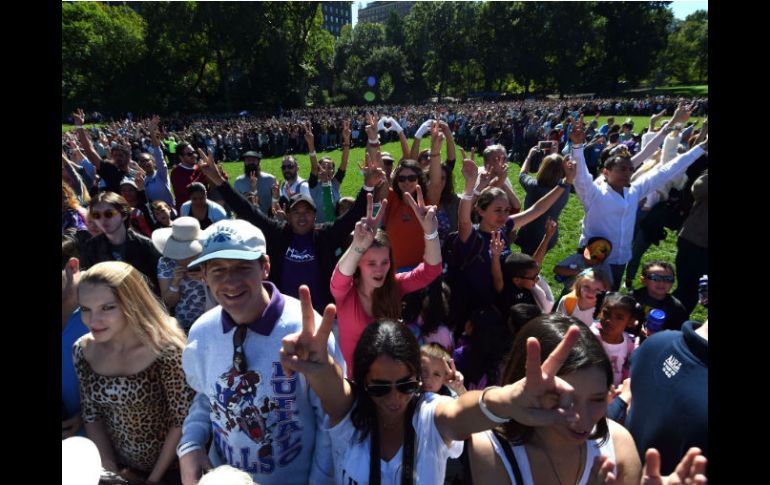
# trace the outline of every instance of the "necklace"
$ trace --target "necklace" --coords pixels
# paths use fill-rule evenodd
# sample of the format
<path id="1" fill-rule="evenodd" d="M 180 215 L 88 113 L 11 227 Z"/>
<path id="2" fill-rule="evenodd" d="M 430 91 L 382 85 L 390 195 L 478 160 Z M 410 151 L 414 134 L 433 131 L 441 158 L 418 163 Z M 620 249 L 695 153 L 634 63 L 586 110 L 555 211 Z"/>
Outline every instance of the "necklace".
<path id="1" fill-rule="evenodd" d="M 576 485 L 579 483 L 581 468 L 582 470 L 583 458 L 583 445 L 581 445 L 579 451 L 579 458 L 577 474 L 576 478 L 574 482 Z M 552 470 L 557 479 L 559 485 L 563 485 L 559 475 L 549 453 L 546 451 L 545 453 Z"/>

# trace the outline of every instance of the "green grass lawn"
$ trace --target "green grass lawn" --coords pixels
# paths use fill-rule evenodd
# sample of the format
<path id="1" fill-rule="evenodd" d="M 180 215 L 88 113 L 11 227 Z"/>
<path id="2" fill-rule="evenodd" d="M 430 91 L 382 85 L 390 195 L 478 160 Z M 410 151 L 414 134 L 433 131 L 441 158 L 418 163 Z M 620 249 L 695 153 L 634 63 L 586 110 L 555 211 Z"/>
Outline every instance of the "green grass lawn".
<path id="1" fill-rule="evenodd" d="M 61 125 L 62 129 L 62 133 L 63 133 L 75 130 L 75 125 L 69 124 L 63 124 Z M 85 123 L 84 126 L 89 129 L 93 126 L 97 126 L 95 127 L 100 128 L 105 125 L 102 123 Z"/>
<path id="2" fill-rule="evenodd" d="M 687 85 L 667 86 L 657 87 L 653 89 L 649 87 L 638 88 L 624 91 L 628 94 L 639 95 L 644 95 L 648 94 L 653 95 L 681 96 L 690 97 L 708 96 L 708 84 L 703 85 Z"/>
<path id="3" fill-rule="evenodd" d="M 557 263 L 576 251 L 580 233 L 580 225 L 583 215 L 583 209 L 577 197 L 573 192 L 559 219 L 560 236 L 556 246 L 546 256 L 542 272 L 556 297 L 561 291 L 562 285 L 554 280 L 553 268 Z M 351 149 L 348 169 L 340 191 L 343 196 L 355 196 L 364 180 L 356 164 L 363 163 L 365 149 L 361 147 Z M 659 259 L 675 263 L 677 234 L 667 229 L 668 237 L 657 246 L 653 245 L 642 258 L 641 264 L 654 259 Z M 262 159 L 262 170 L 281 178 L 281 157 Z M 517 196 L 523 203 L 525 194 L 518 181 L 520 165 L 510 164 L 509 176 Z M 243 162 L 233 162 L 223 164 L 231 183 L 243 172 Z M 305 153 L 296 156 L 300 169 L 299 174 L 307 179 L 310 169 L 309 158 Z M 397 161 L 401 154 L 400 143 L 395 142 L 382 145 L 381 150 L 390 152 Z M 455 192 L 461 191 L 464 184 L 460 170 L 461 161 L 455 165 L 454 176 Z M 705 321 L 708 315 L 708 310 L 698 304 L 692 315 L 694 320 Z M 342 154 L 341 150 L 327 152 L 318 151 L 318 158 L 329 155 L 339 167 Z M 635 117 L 635 131 L 648 123 L 649 118 L 643 117 Z M 421 148 L 427 148 L 430 140 L 424 139 Z M 626 117 L 616 116 L 616 121 L 622 122 Z M 481 156 L 476 156 L 477 164 L 482 165 Z M 442 159 L 445 159 L 446 147 L 442 148 Z M 459 149 L 457 155 L 459 161 L 460 155 Z M 641 286 L 637 281 L 635 287 Z M 519 250 L 514 244 L 513 249 Z"/>

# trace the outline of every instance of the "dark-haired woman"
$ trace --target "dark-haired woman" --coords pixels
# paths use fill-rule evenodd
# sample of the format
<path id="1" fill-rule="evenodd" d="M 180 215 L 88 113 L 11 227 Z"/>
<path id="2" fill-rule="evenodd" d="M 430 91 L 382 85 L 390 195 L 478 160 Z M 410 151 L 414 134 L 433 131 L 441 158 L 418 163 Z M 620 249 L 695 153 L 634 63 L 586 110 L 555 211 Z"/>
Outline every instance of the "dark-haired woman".
<path id="1" fill-rule="evenodd" d="M 335 310 L 333 305 L 326 306 L 320 326 L 316 328 L 308 289 L 304 286 L 299 289 L 303 312 L 303 331 L 283 338 L 280 360 L 285 369 L 303 374 L 322 402 L 332 443 L 336 483 L 380 484 L 443 484 L 447 458 L 460 456 L 463 441 L 473 433 L 489 429 L 496 424 L 511 419 L 531 425 L 549 425 L 578 419 L 573 410 L 562 407 L 561 403 L 568 404 L 571 388 L 554 375 L 577 337 L 577 329 L 570 329 L 564 340 L 541 367 L 537 342 L 528 351 L 529 368 L 525 379 L 508 386 L 468 392 L 456 399 L 431 393 L 419 394 L 421 370 L 420 352 L 416 339 L 405 325 L 389 320 L 379 320 L 366 328 L 355 348 L 353 381 L 344 380 L 342 370 L 328 357 L 327 341 L 331 332 Z M 543 407 L 546 396 L 555 396 L 550 408 Z"/>

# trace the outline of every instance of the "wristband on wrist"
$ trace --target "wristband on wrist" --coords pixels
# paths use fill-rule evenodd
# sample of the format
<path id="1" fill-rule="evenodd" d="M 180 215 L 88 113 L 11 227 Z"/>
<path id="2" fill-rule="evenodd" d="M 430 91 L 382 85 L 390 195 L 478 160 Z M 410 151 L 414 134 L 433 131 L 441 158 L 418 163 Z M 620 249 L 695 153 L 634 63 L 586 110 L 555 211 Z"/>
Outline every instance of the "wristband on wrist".
<path id="1" fill-rule="evenodd" d="M 308 155 L 311 157 L 315 157 L 316 155 L 316 151 L 313 151 L 308 153 Z"/>
<path id="2" fill-rule="evenodd" d="M 362 248 L 356 247 L 354 246 L 353 248 L 355 252 L 361 255 L 363 255 L 366 251 L 369 248 Z"/>
<path id="3" fill-rule="evenodd" d="M 380 143 L 379 139 L 373 139 L 375 140 L 369 139 L 368 142 L 368 144 L 373 145 L 379 145 Z"/>
<path id="4" fill-rule="evenodd" d="M 496 415 L 490 410 L 488 409 L 483 400 L 485 393 L 491 389 L 499 388 L 499 386 L 491 386 L 493 387 L 488 387 L 483 390 L 479 398 L 479 408 L 486 418 L 496 423 L 501 424 L 510 421 L 510 418 L 503 418 Z"/>
<path id="5" fill-rule="evenodd" d="M 425 241 L 426 240 L 433 240 L 438 238 L 439 234 L 438 235 L 438 230 L 435 230 L 435 231 L 429 234 L 424 234 Z"/>
<path id="6" fill-rule="evenodd" d="M 565 190 L 569 190 L 571 185 L 571 184 L 564 179 L 557 184 L 558 186 L 564 188 Z"/>
<path id="7" fill-rule="evenodd" d="M 469 200 L 467 201 L 473 200 L 474 196 L 473 194 L 463 194 L 461 197 L 462 200 Z"/>
<path id="8" fill-rule="evenodd" d="M 272 203 L 277 203 L 281 200 L 278 198 L 273 198 L 271 199 Z"/>
<path id="9" fill-rule="evenodd" d="M 481 194 L 482 193 L 474 188 L 473 193 L 474 196 L 480 196 Z"/>
<path id="10" fill-rule="evenodd" d="M 575 149 L 579 149 L 584 148 L 585 144 L 585 143 L 581 144 L 578 144 L 574 145 L 573 144 L 571 148 L 574 150 Z"/>

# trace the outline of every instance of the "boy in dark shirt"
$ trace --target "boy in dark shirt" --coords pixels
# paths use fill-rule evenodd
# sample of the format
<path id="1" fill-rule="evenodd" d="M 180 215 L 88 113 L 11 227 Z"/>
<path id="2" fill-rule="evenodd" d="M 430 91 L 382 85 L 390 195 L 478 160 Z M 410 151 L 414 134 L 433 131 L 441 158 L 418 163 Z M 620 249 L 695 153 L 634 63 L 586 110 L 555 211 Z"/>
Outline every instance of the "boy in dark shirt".
<path id="1" fill-rule="evenodd" d="M 646 316 L 653 309 L 659 309 L 664 311 L 666 315 L 663 329 L 674 330 L 681 330 L 682 324 L 686 321 L 688 314 L 681 302 L 670 293 L 675 281 L 675 269 L 672 264 L 664 261 L 654 260 L 645 264 L 640 279 L 643 286 L 633 292 L 633 297 L 643 306 Z"/>
<path id="2" fill-rule="evenodd" d="M 503 267 L 504 289 L 498 296 L 498 308 L 507 319 L 508 311 L 513 305 L 521 303 L 538 305 L 543 313 L 549 313 L 553 304 L 553 297 L 547 283 L 539 277 L 540 264 L 529 255 L 522 253 L 511 253 L 506 259 Z"/>

